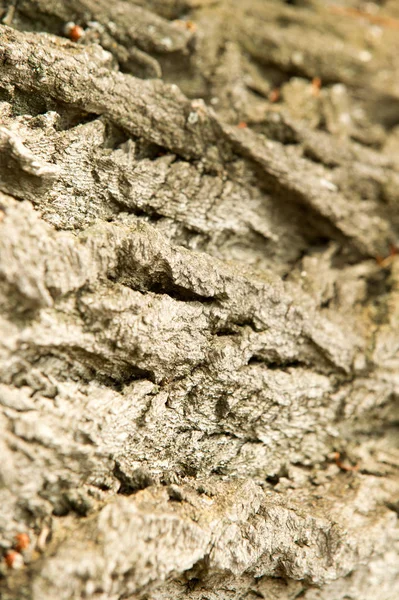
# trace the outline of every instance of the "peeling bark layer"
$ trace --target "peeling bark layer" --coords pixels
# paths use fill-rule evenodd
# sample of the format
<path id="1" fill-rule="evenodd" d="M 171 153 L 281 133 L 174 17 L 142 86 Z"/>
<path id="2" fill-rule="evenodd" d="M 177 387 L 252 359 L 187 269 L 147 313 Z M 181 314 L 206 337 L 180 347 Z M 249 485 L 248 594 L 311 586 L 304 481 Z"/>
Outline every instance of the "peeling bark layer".
<path id="1" fill-rule="evenodd" d="M 398 478 L 399 312 L 399 226 L 398 43 L 399 13 L 395 2 L 386 2 L 383 9 L 305 0 L 301 2 L 212 0 L 95 1 L 20 0 L 0 3 L 0 303 L 0 595 L 3 600 L 242 599 L 395 600 L 399 593 Z M 84 35 L 74 41 L 67 39 L 67 22 L 81 26 Z"/>

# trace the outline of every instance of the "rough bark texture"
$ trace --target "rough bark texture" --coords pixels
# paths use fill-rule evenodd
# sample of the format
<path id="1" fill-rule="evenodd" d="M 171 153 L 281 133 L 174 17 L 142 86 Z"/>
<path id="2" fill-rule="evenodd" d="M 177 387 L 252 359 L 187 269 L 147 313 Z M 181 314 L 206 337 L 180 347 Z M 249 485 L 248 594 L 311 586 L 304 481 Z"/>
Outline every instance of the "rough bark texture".
<path id="1" fill-rule="evenodd" d="M 0 279 L 0 595 L 3 600 L 141 599 L 396 600 L 399 596 L 399 459 L 398 444 L 399 350 L 399 263 L 394 248 L 399 242 L 399 9 L 395 0 L 382 3 L 254 0 L 21 0 L 0 2 Z M 83 27 L 84 35 L 75 42 L 64 37 L 68 21 Z"/>

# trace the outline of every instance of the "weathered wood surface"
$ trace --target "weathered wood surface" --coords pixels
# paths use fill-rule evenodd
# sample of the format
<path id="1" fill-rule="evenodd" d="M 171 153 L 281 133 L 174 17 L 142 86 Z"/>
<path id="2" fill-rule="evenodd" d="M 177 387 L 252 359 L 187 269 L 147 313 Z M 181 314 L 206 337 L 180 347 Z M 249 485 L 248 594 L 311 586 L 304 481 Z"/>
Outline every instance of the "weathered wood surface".
<path id="1" fill-rule="evenodd" d="M 399 494 L 398 407 L 399 385 L 399 261 L 395 254 L 399 239 L 399 11 L 396 1 L 359 7 L 359 2 L 202 0 L 96 1 L 21 0 L 0 2 L 0 250 L 0 597 L 5 600 L 240 599 L 294 600 L 396 600 L 399 595 Z M 68 21 L 80 25 L 86 32 L 75 44 L 63 35 Z M 30 545 L 23 550 L 15 535 L 28 533 Z"/>

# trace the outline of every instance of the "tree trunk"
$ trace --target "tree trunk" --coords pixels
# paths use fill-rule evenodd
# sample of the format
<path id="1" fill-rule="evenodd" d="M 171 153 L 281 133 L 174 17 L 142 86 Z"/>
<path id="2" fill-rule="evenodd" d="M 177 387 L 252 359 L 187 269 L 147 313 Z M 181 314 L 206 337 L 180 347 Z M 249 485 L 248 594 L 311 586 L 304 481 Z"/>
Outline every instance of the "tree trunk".
<path id="1" fill-rule="evenodd" d="M 399 596 L 399 457 L 397 432 L 399 385 L 399 137 L 399 9 L 396 0 L 365 6 L 358 2 L 239 0 L 3 0 L 0 33 L 0 501 L 0 597 L 4 600 L 172 600 L 264 600 L 396 600 Z"/>

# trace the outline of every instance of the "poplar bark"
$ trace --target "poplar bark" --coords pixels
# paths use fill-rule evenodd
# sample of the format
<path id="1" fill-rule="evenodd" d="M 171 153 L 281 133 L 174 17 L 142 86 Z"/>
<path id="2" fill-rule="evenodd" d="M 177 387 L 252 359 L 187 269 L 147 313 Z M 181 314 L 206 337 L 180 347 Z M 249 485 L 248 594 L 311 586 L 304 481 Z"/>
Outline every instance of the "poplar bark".
<path id="1" fill-rule="evenodd" d="M 6 0 L 0 1 L 0 586 L 1 600 L 254 600 L 396 600 L 399 596 L 399 452 L 398 448 L 399 348 L 399 9 L 395 1 L 359 6 L 358 2 L 239 0 Z"/>

